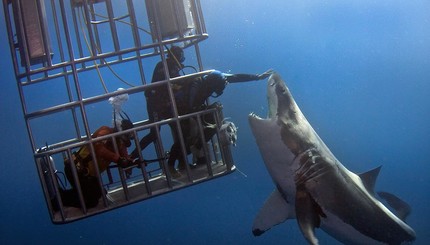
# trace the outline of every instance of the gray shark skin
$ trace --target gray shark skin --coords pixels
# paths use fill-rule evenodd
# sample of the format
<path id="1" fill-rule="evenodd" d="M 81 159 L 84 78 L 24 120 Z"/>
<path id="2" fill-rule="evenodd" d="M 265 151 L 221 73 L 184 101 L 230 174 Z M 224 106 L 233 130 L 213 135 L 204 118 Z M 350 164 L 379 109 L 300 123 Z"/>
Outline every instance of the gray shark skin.
<path id="1" fill-rule="evenodd" d="M 350 171 L 340 163 L 313 129 L 297 105 L 285 83 L 278 74 L 274 72 L 268 80 L 267 93 L 269 108 L 269 115 L 267 119 L 263 119 L 252 113 L 249 116 L 249 122 L 267 169 L 273 180 L 276 187 L 256 217 L 253 226 L 253 232 L 257 237 L 272 227 L 289 219 L 296 219 L 303 235 L 310 244 L 319 244 L 315 234 L 315 228 L 320 228 L 336 239 L 346 244 L 396 244 L 409 243 L 415 239 L 415 232 L 400 217 L 405 218 L 410 211 L 409 205 L 389 193 L 381 193 L 382 198 L 389 200 L 390 205 L 400 212 L 397 217 L 377 199 L 373 189 L 380 167 L 359 175 Z"/>

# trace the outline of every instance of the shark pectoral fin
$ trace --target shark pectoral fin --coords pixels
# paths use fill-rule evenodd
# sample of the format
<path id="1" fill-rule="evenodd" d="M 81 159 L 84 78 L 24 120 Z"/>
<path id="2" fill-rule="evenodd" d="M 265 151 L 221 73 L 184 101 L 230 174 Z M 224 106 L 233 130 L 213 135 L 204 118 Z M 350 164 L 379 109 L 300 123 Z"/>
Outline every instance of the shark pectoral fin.
<path id="1" fill-rule="evenodd" d="M 405 220 L 409 214 L 410 214 L 411 210 L 410 206 L 405 202 L 393 194 L 386 192 L 378 192 L 378 195 L 385 200 L 386 200 L 389 205 L 394 209 L 395 209 L 397 217 L 401 219 L 402 221 L 406 221 Z"/>
<path id="2" fill-rule="evenodd" d="M 303 235 L 307 239 L 310 244 L 318 244 L 318 239 L 316 238 L 314 230 L 320 226 L 320 214 L 322 213 L 321 209 L 308 192 L 303 188 L 297 188 L 296 193 L 295 207 L 296 211 L 296 218 Z"/>
<path id="3" fill-rule="evenodd" d="M 261 209 L 255 218 L 252 230 L 254 236 L 258 236 L 262 234 L 269 229 L 274 226 L 281 223 L 290 218 L 294 218 L 294 209 L 292 205 L 288 204 L 279 191 L 275 189 L 266 201 Z"/>

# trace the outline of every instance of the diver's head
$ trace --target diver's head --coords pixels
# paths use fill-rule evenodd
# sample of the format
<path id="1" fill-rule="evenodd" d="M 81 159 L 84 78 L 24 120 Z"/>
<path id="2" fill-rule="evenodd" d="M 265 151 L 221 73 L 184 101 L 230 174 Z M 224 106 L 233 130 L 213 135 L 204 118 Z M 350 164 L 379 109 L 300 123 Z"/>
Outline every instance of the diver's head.
<path id="1" fill-rule="evenodd" d="M 222 72 L 218 71 L 214 71 L 204 76 L 203 77 L 204 80 L 208 87 L 211 91 L 212 93 L 216 93 L 217 98 L 219 96 L 220 96 L 225 88 L 227 82 L 227 78 Z"/>
<path id="2" fill-rule="evenodd" d="M 121 131 L 130 129 L 134 127 L 133 123 L 128 119 L 122 119 L 121 122 Z"/>
<path id="3" fill-rule="evenodd" d="M 130 129 L 134 127 L 133 123 L 128 119 L 122 119 L 121 122 L 120 131 L 122 131 Z M 124 134 L 120 136 L 120 138 L 124 143 L 127 146 L 125 147 L 130 147 L 131 145 L 131 140 L 133 137 L 133 132 L 129 132 L 131 133 Z"/>
<path id="4" fill-rule="evenodd" d="M 178 46 L 173 46 L 168 50 L 168 53 L 167 57 L 169 58 L 176 59 L 178 62 L 183 63 L 185 60 L 184 52 L 182 48 Z"/>

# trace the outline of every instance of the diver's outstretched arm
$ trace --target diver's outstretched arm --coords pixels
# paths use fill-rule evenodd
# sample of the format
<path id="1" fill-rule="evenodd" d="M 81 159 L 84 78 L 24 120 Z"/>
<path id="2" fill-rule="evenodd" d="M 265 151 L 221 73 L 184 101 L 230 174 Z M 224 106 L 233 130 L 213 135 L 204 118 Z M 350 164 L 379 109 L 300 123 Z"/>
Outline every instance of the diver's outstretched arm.
<path id="1" fill-rule="evenodd" d="M 224 74 L 227 79 L 228 82 L 231 83 L 236 83 L 253 81 L 260 80 L 264 79 L 270 76 L 274 71 L 271 69 L 268 70 L 261 74 Z"/>

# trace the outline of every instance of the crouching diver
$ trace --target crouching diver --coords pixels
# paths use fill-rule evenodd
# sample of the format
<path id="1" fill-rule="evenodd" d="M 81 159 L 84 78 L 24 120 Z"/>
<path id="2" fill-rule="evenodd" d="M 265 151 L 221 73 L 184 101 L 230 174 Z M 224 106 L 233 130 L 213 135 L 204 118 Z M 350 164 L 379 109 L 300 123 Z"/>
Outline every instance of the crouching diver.
<path id="1" fill-rule="evenodd" d="M 80 185 L 85 204 L 87 208 L 92 208 L 98 205 L 99 200 L 102 196 L 104 192 L 100 187 L 98 180 L 98 176 L 96 171 L 95 166 L 89 145 L 83 145 L 78 151 L 73 153 L 72 160 L 66 159 L 64 169 L 66 176 L 72 188 L 66 190 L 60 189 L 61 198 L 64 206 L 76 207 L 80 208 L 81 206 L 76 184 L 72 172 L 72 168 L 71 164 L 75 165 L 78 176 L 78 180 Z M 132 135 L 126 134 L 115 137 L 116 144 L 118 148 L 118 153 L 115 151 L 114 144 L 110 138 L 106 140 L 94 142 L 94 146 L 99 172 L 100 174 L 108 168 L 111 162 L 115 162 L 120 167 L 127 167 L 134 164 L 127 151 L 127 147 L 131 147 L 131 139 Z M 117 120 L 121 123 L 115 123 L 114 128 L 106 126 L 102 126 L 95 131 L 90 137 L 95 138 L 111 134 L 124 130 L 133 128 L 133 124 L 128 117 L 124 119 L 121 115 L 122 120 Z M 59 207 L 54 204 L 54 209 Z"/>
<path id="2" fill-rule="evenodd" d="M 174 94 L 179 114 L 184 114 L 191 113 L 211 108 L 218 105 L 217 102 L 211 105 L 207 105 L 206 102 L 209 97 L 213 97 L 216 98 L 223 94 L 223 92 L 227 84 L 232 83 L 237 83 L 253 81 L 266 79 L 268 77 L 274 72 L 271 69 L 261 74 L 233 74 L 223 73 L 216 70 L 195 80 L 189 82 Z M 203 144 L 199 140 L 198 135 L 193 135 L 197 131 L 192 128 L 195 123 L 189 120 L 195 120 L 191 118 L 181 121 L 181 129 L 182 127 L 184 141 L 186 145 L 186 149 L 188 154 L 190 153 L 191 142 L 194 142 L 194 146 L 201 149 Z M 173 176 L 177 175 L 177 172 L 175 168 L 175 163 L 178 159 L 180 168 L 185 166 L 184 159 L 182 156 L 179 140 L 175 140 L 175 141 L 171 148 L 168 163 L 170 172 L 174 172 Z M 211 127 L 207 127 L 204 131 L 206 142 L 210 140 L 218 129 Z M 213 116 L 209 115 L 203 119 L 207 124 L 216 124 Z M 204 158 L 197 162 L 206 163 L 206 158 Z"/>

